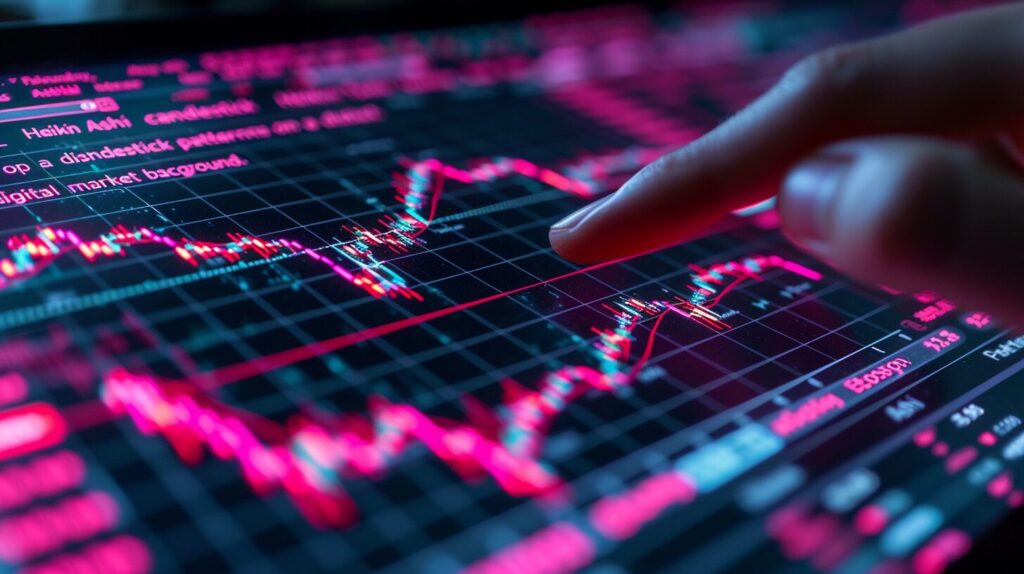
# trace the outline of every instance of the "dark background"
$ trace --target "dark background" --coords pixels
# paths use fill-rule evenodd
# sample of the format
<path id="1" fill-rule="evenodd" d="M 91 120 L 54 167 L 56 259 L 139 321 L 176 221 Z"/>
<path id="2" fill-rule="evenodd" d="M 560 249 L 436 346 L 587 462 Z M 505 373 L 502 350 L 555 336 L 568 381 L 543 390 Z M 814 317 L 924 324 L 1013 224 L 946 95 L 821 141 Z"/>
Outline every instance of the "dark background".
<path id="1" fill-rule="evenodd" d="M 524 2 L 510 2 L 506 0 L 434 0 L 429 2 L 412 0 L 0 0 L 0 22 L 15 23 L 69 23 L 119 19 L 143 19 L 205 15 L 229 15 L 250 14 L 269 11 L 340 11 L 373 9 L 382 10 L 412 7 L 417 10 L 431 8 L 469 8 L 472 12 L 490 11 L 496 7 L 523 6 Z M 525 2 L 526 4 L 566 6 L 567 2 Z M 581 5 L 585 2 L 574 2 Z"/>
<path id="2" fill-rule="evenodd" d="M 610 2 L 599 0 L 588 2 L 568 0 L 547 1 L 519 0 L 433 0 L 429 2 L 412 0 L 0 0 L 0 27 L 7 29 L 0 33 L 0 65 L 11 67 L 34 64 L 50 59 L 66 58 L 70 47 L 90 58 L 123 54 L 127 51 L 142 53 L 175 47 L 174 36 L 181 42 L 214 45 L 226 20 L 232 22 L 232 33 L 223 41 L 235 44 L 248 41 L 262 43 L 293 35 L 296 26 L 284 20 L 304 21 L 301 25 L 313 36 L 359 31 L 456 25 L 476 20 L 512 18 L 529 12 L 541 12 Z M 1018 513 L 1006 520 L 989 535 L 979 540 L 973 551 L 950 572 L 1008 571 L 1019 555 L 1017 548 L 1024 536 L 1024 520 Z M 131 43 L 94 41 L 90 39 L 111 37 L 101 32 L 121 30 L 126 20 L 134 23 Z M 52 25 L 64 30 L 59 37 L 46 42 L 31 42 L 41 29 L 36 25 Z M 309 18 L 309 13 L 327 13 L 327 17 Z M 75 26 L 82 23 L 94 23 L 88 27 Z M 273 19 L 266 18 L 268 13 L 278 15 Z M 705 1 L 688 4 L 716 4 Z M 775 2 L 795 5 L 802 2 Z M 30 42 L 33 50 L 23 49 Z"/>

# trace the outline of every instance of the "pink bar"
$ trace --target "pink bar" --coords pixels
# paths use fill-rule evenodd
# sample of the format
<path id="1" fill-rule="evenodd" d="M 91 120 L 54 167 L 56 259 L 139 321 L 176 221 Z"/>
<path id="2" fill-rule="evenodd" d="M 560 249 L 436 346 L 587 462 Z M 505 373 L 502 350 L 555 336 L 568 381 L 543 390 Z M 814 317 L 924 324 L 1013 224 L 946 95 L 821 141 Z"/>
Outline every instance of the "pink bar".
<path id="1" fill-rule="evenodd" d="M 5 411 L 0 414 L 0 460 L 7 460 L 45 449 L 60 443 L 64 439 L 66 432 L 65 422 L 57 410 L 47 403 L 34 403 Z"/>
<path id="2" fill-rule="evenodd" d="M 27 121 L 46 118 L 103 112 L 108 113 L 118 111 L 120 107 L 112 97 L 99 97 L 97 98 L 14 108 L 0 110 L 0 123 L 4 123 L 16 121 Z"/>

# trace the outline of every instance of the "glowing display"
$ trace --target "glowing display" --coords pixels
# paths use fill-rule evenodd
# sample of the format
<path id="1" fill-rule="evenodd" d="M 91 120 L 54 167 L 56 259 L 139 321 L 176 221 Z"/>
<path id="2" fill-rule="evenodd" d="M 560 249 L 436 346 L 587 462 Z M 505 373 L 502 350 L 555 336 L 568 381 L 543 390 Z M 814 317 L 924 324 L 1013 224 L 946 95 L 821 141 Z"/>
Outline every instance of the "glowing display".
<path id="1" fill-rule="evenodd" d="M 934 16 L 934 2 L 909 2 L 905 6 L 729 9 L 659 12 L 631 6 L 535 16 L 517 22 L 421 32 L 298 41 L 110 62 L 69 55 L 65 64 L 7 71 L 0 91 L 0 571 L 37 574 L 254 571 L 504 573 L 765 571 L 940 572 L 968 553 L 990 522 L 1024 502 L 1020 338 L 1006 334 L 995 318 L 932 293 L 902 294 L 850 282 L 785 243 L 770 201 L 738 211 L 698 240 L 657 253 L 579 268 L 560 260 L 547 245 L 547 228 L 566 213 L 605 195 L 667 150 L 692 141 L 769 86 L 785 67 L 816 46 Z"/>
<path id="2" fill-rule="evenodd" d="M 475 425 L 432 417 L 409 405 L 392 404 L 382 397 L 369 398 L 370 417 L 348 417 L 325 424 L 297 421 L 288 429 L 273 430 L 267 434 L 288 437 L 279 445 L 266 445 L 246 422 L 247 417 L 203 397 L 193 396 L 191 387 L 162 389 L 158 382 L 119 371 L 108 375 L 101 389 L 104 401 L 116 412 L 128 413 L 145 434 L 163 433 L 184 460 L 197 463 L 204 444 L 218 457 L 237 459 L 250 486 L 262 494 L 274 487 L 284 488 L 313 523 L 326 526 L 342 526 L 353 521 L 355 513 L 338 475 L 379 476 L 409 448 L 419 442 L 468 479 L 487 473 L 512 496 L 541 495 L 563 486 L 561 478 L 538 458 L 552 420 L 583 394 L 591 390 L 612 392 L 631 383 L 650 357 L 661 320 L 676 314 L 718 330 L 728 328 L 711 309 L 723 295 L 743 281 L 774 267 L 798 270 L 801 274 L 820 279 L 819 274 L 777 257 L 758 257 L 717 265 L 692 275 L 689 299 L 646 302 L 624 297 L 607 307 L 616 322 L 613 328 L 593 328 L 598 337 L 592 349 L 594 365 L 571 365 L 546 374 L 533 390 L 510 380 L 504 381 L 506 402 L 496 411 L 480 405 L 472 410 Z M 647 344 L 634 364 L 629 364 L 634 329 L 646 318 L 651 321 Z"/>

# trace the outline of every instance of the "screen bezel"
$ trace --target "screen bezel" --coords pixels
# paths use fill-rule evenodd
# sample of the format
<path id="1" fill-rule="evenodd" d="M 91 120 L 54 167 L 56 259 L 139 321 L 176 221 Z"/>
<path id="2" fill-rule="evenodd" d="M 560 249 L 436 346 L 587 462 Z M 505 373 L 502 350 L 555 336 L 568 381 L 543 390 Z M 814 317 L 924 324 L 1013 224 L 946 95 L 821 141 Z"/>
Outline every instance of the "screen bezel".
<path id="1" fill-rule="evenodd" d="M 514 3 L 484 2 L 468 7 L 463 0 L 434 0 L 430 2 L 400 1 L 380 6 L 363 5 L 358 7 L 332 10 L 280 10 L 238 14 L 205 12 L 168 14 L 163 16 L 98 21 L 70 24 L 0 24 L 0 64 L 6 73 L 13 74 L 31 67 L 82 65 L 114 59 L 174 57 L 182 53 L 247 47 L 337 37 L 384 34 L 412 30 L 431 30 L 507 22 L 530 16 L 623 4 L 612 0 L 524 0 Z M 970 573 L 986 568 L 998 571 L 1017 557 L 1015 543 L 1024 537 L 1024 508 L 1011 511 L 979 539 L 968 553 L 946 571 L 952 573 Z M 712 5 L 717 9 L 734 2 L 697 1 L 686 5 Z M 655 10 L 669 6 L 669 2 L 655 0 L 641 2 Z M 785 3 L 789 5 L 806 4 L 797 0 Z"/>
<path id="2" fill-rule="evenodd" d="M 134 59 L 181 55 L 185 43 L 187 52 L 194 52 L 349 36 L 372 35 L 411 30 L 431 30 L 511 21 L 529 16 L 624 4 L 610 0 L 524 0 L 515 3 L 497 2 L 478 3 L 469 8 L 464 0 L 399 1 L 376 7 L 367 5 L 329 10 L 281 9 L 249 13 L 231 13 L 204 11 L 171 13 L 158 17 L 147 16 L 67 24 L 36 25 L 21 23 L 0 24 L 0 65 L 8 72 L 22 67 L 52 64 L 65 66 L 69 64 L 68 55 L 73 53 L 76 63 L 125 58 L 129 53 Z M 654 9 L 663 8 L 670 3 L 660 0 L 641 2 Z M 700 0 L 693 5 L 707 4 Z"/>

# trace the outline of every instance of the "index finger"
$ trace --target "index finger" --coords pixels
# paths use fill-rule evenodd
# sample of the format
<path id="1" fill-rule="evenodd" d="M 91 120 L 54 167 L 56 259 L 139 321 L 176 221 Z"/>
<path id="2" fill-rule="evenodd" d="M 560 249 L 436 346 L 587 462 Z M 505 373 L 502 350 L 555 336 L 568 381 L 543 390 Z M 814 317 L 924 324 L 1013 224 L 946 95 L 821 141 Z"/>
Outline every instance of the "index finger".
<path id="1" fill-rule="evenodd" d="M 554 249 L 569 260 L 585 263 L 628 256 L 683 241 L 735 210 L 773 196 L 787 170 L 807 154 L 841 139 L 884 133 L 911 133 L 965 137 L 984 135 L 1022 125 L 1024 74 L 1017 73 L 1024 54 L 1024 6 L 1014 5 L 948 18 L 888 37 L 826 50 L 797 63 L 776 85 L 747 108 L 695 142 L 665 156 L 645 168 L 609 198 L 592 203 L 553 226 L 549 236 Z"/>

